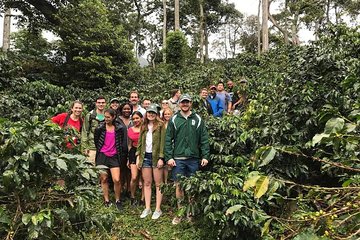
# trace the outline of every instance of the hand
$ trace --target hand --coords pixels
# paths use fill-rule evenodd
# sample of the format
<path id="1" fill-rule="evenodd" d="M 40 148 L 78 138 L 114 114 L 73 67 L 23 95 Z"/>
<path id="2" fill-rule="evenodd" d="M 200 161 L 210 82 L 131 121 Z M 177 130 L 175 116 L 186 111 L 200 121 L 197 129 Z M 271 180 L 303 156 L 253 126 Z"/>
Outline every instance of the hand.
<path id="1" fill-rule="evenodd" d="M 201 162 L 201 166 L 203 167 L 207 165 L 208 164 L 208 160 L 204 159 L 202 159 Z"/>
<path id="2" fill-rule="evenodd" d="M 170 159 L 167 163 L 170 167 L 172 167 L 176 166 L 176 163 L 174 159 Z"/>
<path id="3" fill-rule="evenodd" d="M 164 165 L 164 161 L 161 159 L 159 159 L 157 163 L 157 168 L 159 168 L 159 169 L 163 167 Z"/>
<path id="4" fill-rule="evenodd" d="M 89 149 L 85 149 L 84 152 L 85 155 L 88 156 L 89 156 L 90 149 L 89 151 Z"/>
<path id="5" fill-rule="evenodd" d="M 126 166 L 127 164 L 127 166 L 130 170 L 131 166 L 130 168 L 130 163 L 128 159 Z"/>

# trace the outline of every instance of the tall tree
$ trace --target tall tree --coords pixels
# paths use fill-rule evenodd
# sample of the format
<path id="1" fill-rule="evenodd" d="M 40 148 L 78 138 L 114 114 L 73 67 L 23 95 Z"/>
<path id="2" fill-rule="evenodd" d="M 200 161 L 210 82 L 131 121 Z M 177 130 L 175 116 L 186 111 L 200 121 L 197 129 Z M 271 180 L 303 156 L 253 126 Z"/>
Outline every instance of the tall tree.
<path id="1" fill-rule="evenodd" d="M 3 32 L 3 43 L 2 48 L 4 52 L 8 51 L 10 48 L 10 40 L 11 22 L 11 9 L 9 8 L 5 11 L 4 15 Z"/>
<path id="2" fill-rule="evenodd" d="M 205 40 L 204 27 L 205 16 L 204 15 L 204 8 L 203 6 L 204 0 L 199 0 L 200 15 L 199 30 L 200 45 L 199 47 L 200 61 L 203 65 L 204 61 L 204 44 Z"/>
<path id="3" fill-rule="evenodd" d="M 179 0 L 175 0 L 175 7 L 174 11 L 175 19 L 175 31 L 179 30 L 180 28 L 180 5 Z"/>
<path id="4" fill-rule="evenodd" d="M 268 51 L 269 47 L 269 35 L 268 37 L 269 31 L 268 27 L 269 11 L 269 0 L 262 0 L 262 52 L 264 52 Z"/>
<path id="5" fill-rule="evenodd" d="M 166 28 L 167 24 L 167 0 L 163 0 L 163 62 L 166 63 L 166 51 L 165 53 L 166 43 L 167 27 Z"/>

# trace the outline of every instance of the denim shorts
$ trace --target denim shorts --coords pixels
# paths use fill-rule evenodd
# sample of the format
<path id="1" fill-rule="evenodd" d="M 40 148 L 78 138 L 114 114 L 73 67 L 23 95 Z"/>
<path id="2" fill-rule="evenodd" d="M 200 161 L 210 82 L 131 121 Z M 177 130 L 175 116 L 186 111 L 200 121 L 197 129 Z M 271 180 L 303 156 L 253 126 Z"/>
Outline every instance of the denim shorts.
<path id="1" fill-rule="evenodd" d="M 145 153 L 144 159 L 143 161 L 142 168 L 152 168 L 153 166 L 152 157 L 152 153 Z"/>
<path id="2" fill-rule="evenodd" d="M 176 166 L 172 168 L 173 177 L 174 181 L 177 181 L 177 176 L 183 176 L 188 177 L 194 174 L 195 174 L 195 172 L 199 170 L 199 166 L 200 162 L 198 158 L 190 158 L 188 159 L 175 159 Z"/>

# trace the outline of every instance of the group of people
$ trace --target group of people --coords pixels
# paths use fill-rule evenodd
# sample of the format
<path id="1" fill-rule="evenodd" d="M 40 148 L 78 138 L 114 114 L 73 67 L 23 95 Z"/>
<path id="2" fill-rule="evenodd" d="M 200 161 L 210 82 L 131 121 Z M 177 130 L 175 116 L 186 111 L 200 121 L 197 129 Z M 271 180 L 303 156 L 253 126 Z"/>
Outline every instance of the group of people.
<path id="1" fill-rule="evenodd" d="M 162 200 L 161 184 L 166 183 L 168 171 L 172 168 L 172 177 L 176 186 L 176 198 L 180 200 L 185 196 L 178 183 L 179 177 L 183 176 L 187 177 L 195 173 L 200 167 L 208 164 L 210 152 L 207 129 L 201 116 L 192 109 L 192 97 L 187 94 L 182 94 L 178 88 L 171 92 L 171 99 L 161 101 L 161 106 L 153 103 L 148 99 L 144 99 L 141 107 L 138 91 L 131 91 L 128 102 L 122 103 L 116 98 L 110 99 L 110 107 L 106 109 L 107 103 L 105 97 L 99 96 L 95 101 L 95 108 L 82 119 L 83 104 L 79 101 L 75 101 L 71 106 L 71 111 L 54 116 L 51 120 L 65 129 L 74 128 L 80 135 L 72 139 L 66 139 L 68 149 L 80 142 L 81 149 L 91 162 L 103 169 L 100 173 L 100 182 L 103 193 L 105 207 L 111 205 L 109 194 L 109 179 L 113 183 L 115 198 L 115 205 L 119 210 L 122 208 L 121 193 L 123 189 L 130 194 L 131 205 L 135 205 L 140 201 L 136 200 L 136 188 L 141 186 L 145 206 L 139 218 L 145 218 L 150 215 L 152 219 L 158 219 L 162 214 L 161 206 Z M 154 213 L 151 209 L 151 198 L 153 181 L 155 185 L 156 204 Z M 175 217 L 172 222 L 176 224 L 182 221 L 181 217 Z"/>

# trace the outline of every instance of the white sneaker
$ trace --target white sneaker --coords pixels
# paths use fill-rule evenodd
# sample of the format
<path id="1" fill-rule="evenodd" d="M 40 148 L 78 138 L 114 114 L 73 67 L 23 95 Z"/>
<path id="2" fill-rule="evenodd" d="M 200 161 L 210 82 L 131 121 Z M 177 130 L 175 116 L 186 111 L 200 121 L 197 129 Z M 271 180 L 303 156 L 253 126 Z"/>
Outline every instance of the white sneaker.
<path id="1" fill-rule="evenodd" d="M 140 218 L 144 218 L 151 214 L 152 213 L 151 209 L 144 209 L 141 215 L 140 214 Z"/>
<path id="2" fill-rule="evenodd" d="M 152 216 L 152 219 L 155 220 L 159 218 L 162 214 L 162 212 L 160 209 L 159 211 L 155 210 Z"/>
<path id="3" fill-rule="evenodd" d="M 178 217 L 174 217 L 172 221 L 172 224 L 175 225 L 179 224 L 182 220 L 182 218 Z"/>

